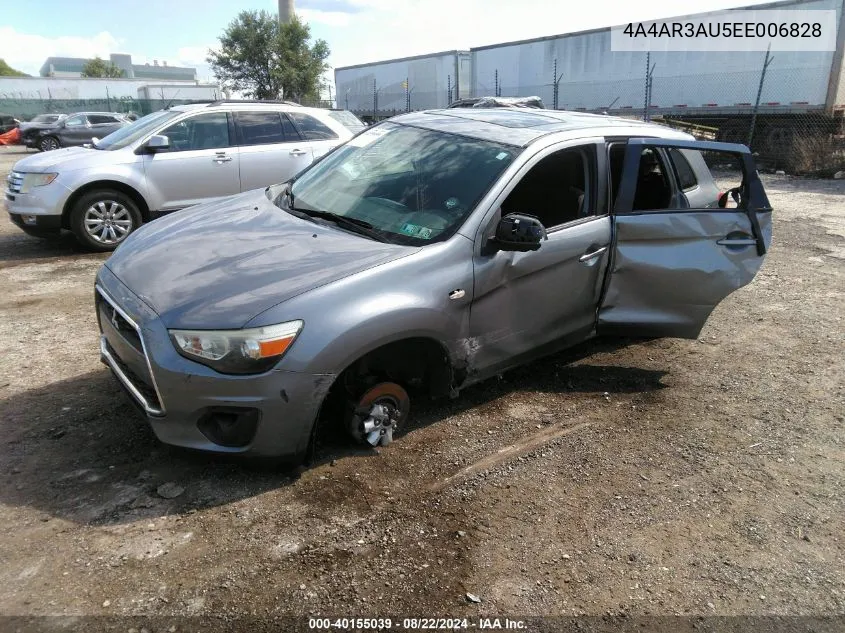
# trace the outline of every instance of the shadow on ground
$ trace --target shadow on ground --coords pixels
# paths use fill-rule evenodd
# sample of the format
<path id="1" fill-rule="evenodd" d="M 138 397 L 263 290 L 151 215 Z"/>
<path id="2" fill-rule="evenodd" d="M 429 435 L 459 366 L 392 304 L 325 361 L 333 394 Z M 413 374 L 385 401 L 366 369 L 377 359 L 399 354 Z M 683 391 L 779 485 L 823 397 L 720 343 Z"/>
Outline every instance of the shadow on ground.
<path id="1" fill-rule="evenodd" d="M 5 439 L 0 464 L 5 479 L 0 489 L 0 502 L 8 506 L 29 507 L 56 517 L 87 524 L 114 524 L 222 505 L 287 485 L 294 481 L 297 473 L 262 462 L 189 451 L 161 445 L 135 407 L 130 404 L 106 368 L 74 378 L 8 397 L 0 401 L 0 429 Z M 623 346 L 628 342 L 593 342 L 509 372 L 503 379 L 493 379 L 465 390 L 458 399 L 419 404 L 407 432 L 444 421 L 447 417 L 516 392 L 563 393 L 615 393 L 646 392 L 660 389 L 663 372 L 629 367 L 571 364 L 597 351 L 608 352 Z M 372 451 L 333 443 L 318 453 L 316 463 L 343 456 L 356 455 L 366 458 Z M 174 499 L 163 499 L 157 492 L 158 486 L 173 481 L 186 491 Z"/>

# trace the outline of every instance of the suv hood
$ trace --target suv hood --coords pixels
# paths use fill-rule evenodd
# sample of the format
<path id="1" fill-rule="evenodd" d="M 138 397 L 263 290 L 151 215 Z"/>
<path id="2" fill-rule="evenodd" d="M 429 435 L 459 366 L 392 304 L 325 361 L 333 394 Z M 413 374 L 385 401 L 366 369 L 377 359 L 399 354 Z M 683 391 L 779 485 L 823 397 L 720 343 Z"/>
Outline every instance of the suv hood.
<path id="1" fill-rule="evenodd" d="M 110 151 L 79 147 L 69 147 L 31 155 L 16 162 L 12 170 L 24 172 L 58 172 L 89 168 L 94 166 L 105 165 L 112 165 L 128 161 L 120 159 L 126 155 L 119 150 Z M 134 154 L 130 154 L 132 159 L 136 158 Z"/>
<path id="2" fill-rule="evenodd" d="M 327 225 L 298 218 L 274 205 L 261 190 L 254 190 L 216 202 L 199 205 L 154 221 L 130 235 L 105 264 L 128 288 L 158 313 L 168 328 L 237 329 L 262 312 L 301 293 L 415 252 L 418 248 L 383 243 Z"/>

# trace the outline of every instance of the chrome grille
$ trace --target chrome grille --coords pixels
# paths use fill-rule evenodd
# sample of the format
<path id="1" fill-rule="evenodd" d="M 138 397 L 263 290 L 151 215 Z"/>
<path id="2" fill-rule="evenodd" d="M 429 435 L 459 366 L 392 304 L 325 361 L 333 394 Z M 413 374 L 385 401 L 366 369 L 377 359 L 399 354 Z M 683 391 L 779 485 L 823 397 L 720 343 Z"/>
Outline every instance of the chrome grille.
<path id="1" fill-rule="evenodd" d="M 15 171 L 12 171 L 9 175 L 7 179 L 8 183 L 8 188 L 10 193 L 20 193 L 23 182 L 24 177 L 24 173 Z"/>
<path id="2" fill-rule="evenodd" d="M 119 356 L 102 333 L 102 322 L 100 326 L 101 332 L 100 353 L 120 381 L 150 416 L 161 416 L 165 414 L 165 408 L 158 389 L 143 339 L 140 328 L 100 287 L 96 286 L 97 309 L 100 319 L 106 317 L 119 335 L 143 357 L 149 376 L 150 382 L 132 372 L 126 363 Z"/>

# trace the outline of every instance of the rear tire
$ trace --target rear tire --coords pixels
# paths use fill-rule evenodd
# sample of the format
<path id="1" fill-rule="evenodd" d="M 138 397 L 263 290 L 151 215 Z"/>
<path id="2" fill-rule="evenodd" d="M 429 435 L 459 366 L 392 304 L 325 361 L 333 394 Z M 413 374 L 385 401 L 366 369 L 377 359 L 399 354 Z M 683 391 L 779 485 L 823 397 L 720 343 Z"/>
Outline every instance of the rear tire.
<path id="1" fill-rule="evenodd" d="M 39 142 L 39 148 L 43 151 L 50 151 L 58 149 L 62 146 L 59 141 L 55 136 L 48 136 L 43 138 Z"/>
<path id="2" fill-rule="evenodd" d="M 87 193 L 76 202 L 70 216 L 70 227 L 79 242 L 89 250 L 101 252 L 113 251 L 130 234 L 142 224 L 142 216 L 135 202 L 127 195 L 119 191 L 103 189 Z"/>

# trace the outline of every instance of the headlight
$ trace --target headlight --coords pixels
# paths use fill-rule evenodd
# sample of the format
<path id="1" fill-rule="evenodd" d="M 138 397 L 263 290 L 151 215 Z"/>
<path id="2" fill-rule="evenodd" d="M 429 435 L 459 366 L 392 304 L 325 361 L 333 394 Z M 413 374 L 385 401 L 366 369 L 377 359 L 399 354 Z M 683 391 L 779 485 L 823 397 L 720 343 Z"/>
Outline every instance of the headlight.
<path id="1" fill-rule="evenodd" d="M 26 173 L 21 186 L 20 193 L 28 193 L 32 188 L 46 185 L 52 183 L 57 177 L 59 173 Z"/>
<path id="2" fill-rule="evenodd" d="M 254 329 L 213 331 L 207 330 L 170 330 L 169 334 L 178 352 L 185 357 L 208 366 L 221 373 L 232 374 L 253 374 L 268 371 L 278 362 L 297 337 L 303 326 L 303 321 L 298 320 Z"/>

